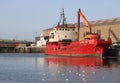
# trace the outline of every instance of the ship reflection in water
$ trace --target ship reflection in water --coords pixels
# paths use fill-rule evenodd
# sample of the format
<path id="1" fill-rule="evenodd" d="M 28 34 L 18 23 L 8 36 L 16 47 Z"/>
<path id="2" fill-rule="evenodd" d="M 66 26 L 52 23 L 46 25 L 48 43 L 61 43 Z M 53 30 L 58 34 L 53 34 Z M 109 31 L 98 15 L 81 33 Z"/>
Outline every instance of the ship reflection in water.
<path id="1" fill-rule="evenodd" d="M 86 57 L 60 57 L 46 56 L 43 54 L 35 53 L 37 54 L 32 53 L 30 54 L 28 53 L 24 54 L 18 53 L 14 54 L 10 53 L 2 54 L 1 52 L 0 57 L 0 83 L 120 83 L 120 59 L 118 58 L 104 58 Z"/>
<path id="2" fill-rule="evenodd" d="M 61 65 L 68 66 L 74 66 L 78 67 L 78 68 L 82 66 L 87 66 L 85 67 L 89 66 L 87 67 L 91 66 L 92 67 L 102 66 L 103 64 L 103 59 L 102 58 L 88 57 L 54 57 L 50 58 L 45 58 L 46 63 L 48 63 L 48 65 L 52 65 L 63 66 Z"/>
<path id="3" fill-rule="evenodd" d="M 120 83 L 119 74 L 120 76 L 120 63 L 118 59 L 119 58 L 111 58 L 107 59 L 92 57 L 47 57 L 46 56 L 45 61 L 49 68 L 50 71 L 51 69 L 51 73 L 55 75 L 54 77 L 50 76 L 51 78 L 52 79 L 56 81 L 56 83 L 68 83 L 66 82 L 73 83 Z"/>

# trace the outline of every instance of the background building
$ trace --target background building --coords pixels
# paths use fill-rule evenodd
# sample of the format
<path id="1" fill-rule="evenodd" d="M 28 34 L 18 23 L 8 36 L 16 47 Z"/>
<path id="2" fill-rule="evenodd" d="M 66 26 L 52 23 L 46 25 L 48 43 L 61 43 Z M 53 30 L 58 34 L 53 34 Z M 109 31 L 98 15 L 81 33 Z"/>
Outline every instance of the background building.
<path id="1" fill-rule="evenodd" d="M 109 36 L 110 36 L 113 42 L 119 41 L 120 39 L 120 16 L 119 18 L 115 18 L 102 20 L 90 21 L 90 23 L 92 27 L 92 32 L 98 32 L 96 33 L 100 34 L 101 38 L 107 40 Z M 89 31 L 89 30 L 84 23 L 81 23 L 79 33 L 79 39 L 82 40 L 84 39 L 84 36 L 87 31 Z M 52 28 L 48 29 L 45 29 L 43 32 L 43 36 L 45 37 L 49 37 L 50 32 L 54 29 Z M 76 23 L 71 26 L 75 27 L 73 26 L 77 27 L 77 23 Z"/>
<path id="2" fill-rule="evenodd" d="M 91 21 L 90 23 L 92 27 L 92 32 L 98 32 L 96 33 L 100 34 L 101 38 L 106 39 L 109 37 L 109 33 L 110 35 L 110 36 L 113 42 L 119 41 L 120 39 L 120 18 L 113 18 L 113 19 L 99 20 L 95 21 Z M 82 23 L 80 30 L 80 34 L 78 35 L 80 35 L 80 39 L 84 39 L 84 34 L 87 30 L 88 32 L 88 30 L 84 24 Z"/>

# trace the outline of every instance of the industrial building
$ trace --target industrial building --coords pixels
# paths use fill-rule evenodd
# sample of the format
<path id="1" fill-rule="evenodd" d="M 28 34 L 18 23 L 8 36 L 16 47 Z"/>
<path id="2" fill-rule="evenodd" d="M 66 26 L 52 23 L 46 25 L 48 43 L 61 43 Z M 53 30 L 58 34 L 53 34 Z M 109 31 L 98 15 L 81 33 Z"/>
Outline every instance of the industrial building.
<path id="1" fill-rule="evenodd" d="M 110 36 L 112 40 L 112 42 L 115 42 L 120 40 L 120 16 L 119 18 L 115 18 L 107 19 L 102 20 L 90 21 L 90 23 L 92 27 L 92 32 L 98 32 L 96 33 L 100 34 L 101 38 L 105 39 L 105 40 Z M 80 26 L 79 33 L 79 38 L 80 40 L 84 39 L 84 37 L 85 33 L 89 30 L 83 22 L 82 21 Z M 50 33 L 53 29 L 53 27 L 48 29 L 43 30 L 43 36 L 48 38 L 50 34 Z M 71 26 L 76 27 L 77 25 L 77 23 L 73 24 L 68 24 Z"/>
<path id="2" fill-rule="evenodd" d="M 0 40 L 0 53 L 10 53 L 23 52 L 25 49 L 24 48 L 31 45 L 33 42 L 24 41 L 12 40 Z"/>

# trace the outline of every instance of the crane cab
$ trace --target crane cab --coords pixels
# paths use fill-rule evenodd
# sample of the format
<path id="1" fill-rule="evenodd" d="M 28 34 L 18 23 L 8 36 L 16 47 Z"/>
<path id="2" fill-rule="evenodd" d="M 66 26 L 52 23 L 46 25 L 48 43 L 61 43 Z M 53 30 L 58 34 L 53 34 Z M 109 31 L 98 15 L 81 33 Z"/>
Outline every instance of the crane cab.
<path id="1" fill-rule="evenodd" d="M 87 39 L 100 39 L 100 35 L 96 33 L 87 33 L 84 38 Z"/>

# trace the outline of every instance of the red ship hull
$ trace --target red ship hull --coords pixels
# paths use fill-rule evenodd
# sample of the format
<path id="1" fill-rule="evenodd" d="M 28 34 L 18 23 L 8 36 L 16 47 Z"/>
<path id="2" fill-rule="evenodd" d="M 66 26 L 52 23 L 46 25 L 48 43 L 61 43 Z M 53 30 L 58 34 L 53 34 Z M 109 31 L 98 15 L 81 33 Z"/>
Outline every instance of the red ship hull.
<path id="1" fill-rule="evenodd" d="M 101 57 L 105 55 L 106 55 L 107 51 L 108 48 L 111 43 L 111 40 L 106 41 L 97 39 L 93 39 L 89 40 L 84 40 L 73 42 L 48 42 L 48 43 L 45 48 L 45 54 L 47 55 L 51 55 L 66 56 L 97 56 Z"/>

